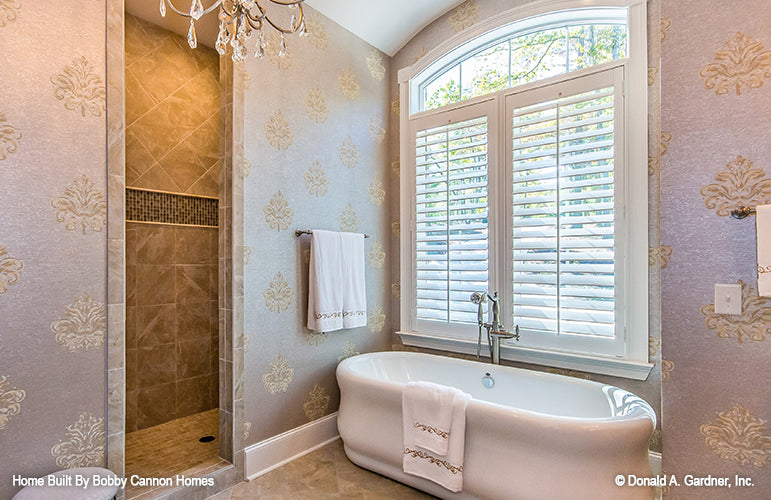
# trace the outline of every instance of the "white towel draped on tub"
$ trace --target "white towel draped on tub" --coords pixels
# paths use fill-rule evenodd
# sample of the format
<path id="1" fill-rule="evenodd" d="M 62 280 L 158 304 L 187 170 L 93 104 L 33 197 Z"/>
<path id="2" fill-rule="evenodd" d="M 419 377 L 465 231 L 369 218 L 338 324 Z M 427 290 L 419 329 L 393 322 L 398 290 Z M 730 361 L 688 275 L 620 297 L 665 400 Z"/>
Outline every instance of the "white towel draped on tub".
<path id="1" fill-rule="evenodd" d="M 758 274 L 758 296 L 771 297 L 771 205 L 758 205 L 756 209 L 757 254 Z"/>
<path id="2" fill-rule="evenodd" d="M 461 491 L 463 483 L 463 465 L 465 441 L 465 413 L 467 404 L 471 396 L 457 389 L 426 382 L 410 382 L 405 385 L 402 397 L 404 454 L 403 459 L 403 472 L 430 480 L 453 492 Z"/>
<path id="3" fill-rule="evenodd" d="M 405 385 L 403 396 L 403 404 L 412 414 L 413 423 L 411 428 L 405 430 L 413 433 L 415 444 L 438 455 L 446 455 L 448 450 L 448 439 L 453 417 L 452 409 L 453 401 L 458 390 L 454 388 L 428 382 L 410 382 Z"/>
<path id="4" fill-rule="evenodd" d="M 365 254 L 363 234 L 347 233 L 319 230 L 312 230 L 309 272 L 308 311 L 307 327 L 313 331 L 326 332 L 362 326 L 367 325 L 365 275 Z"/>

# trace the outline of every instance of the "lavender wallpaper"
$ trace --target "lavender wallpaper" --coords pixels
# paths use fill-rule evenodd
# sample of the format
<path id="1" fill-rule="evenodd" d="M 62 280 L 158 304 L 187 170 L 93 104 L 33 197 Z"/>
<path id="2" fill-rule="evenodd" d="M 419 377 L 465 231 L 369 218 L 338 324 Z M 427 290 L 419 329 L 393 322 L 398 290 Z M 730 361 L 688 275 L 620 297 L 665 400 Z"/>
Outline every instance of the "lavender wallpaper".
<path id="1" fill-rule="evenodd" d="M 388 87 L 388 57 L 306 5 L 308 38 L 287 37 L 288 56 L 279 58 L 277 36 L 270 41 L 265 59 L 250 58 L 235 74 L 244 89 L 244 152 L 235 167 L 243 177 L 244 261 L 244 444 L 255 443 L 336 411 L 340 399 L 334 372 L 339 361 L 354 354 L 389 349 L 391 327 L 387 251 L 391 230 L 388 218 L 388 119 L 390 111 Z M 296 237 L 294 230 L 315 228 L 366 233 L 371 237 L 365 241 L 368 326 L 328 333 L 310 332 L 306 326 L 309 236 Z"/>
<path id="2" fill-rule="evenodd" d="M 755 486 L 739 490 L 720 488 L 672 488 L 666 493 L 673 498 L 768 498 L 771 493 L 771 437 L 767 424 L 771 418 L 771 394 L 768 390 L 771 349 L 771 302 L 756 295 L 757 282 L 754 217 L 739 221 L 728 217 L 729 211 L 739 205 L 771 204 L 771 143 L 767 140 L 771 124 L 771 16 L 764 1 L 742 0 L 735 2 L 703 2 L 663 0 L 661 16 L 662 60 L 662 154 L 661 161 L 662 211 L 661 235 L 669 254 L 669 265 L 662 272 L 664 471 L 681 477 L 685 474 L 750 477 Z M 743 295 L 743 314 L 738 317 L 714 313 L 714 283 L 741 283 Z"/>
<path id="3" fill-rule="evenodd" d="M 10 498 L 16 489 L 10 481 L 13 473 L 35 476 L 66 468 L 105 465 L 107 289 L 107 215 L 106 170 L 105 7 L 90 0 L 62 3 L 45 0 L 34 4 L 24 1 L 0 2 L 0 165 L 0 412 L 0 498 Z M 39 12 L 56 12 L 56 19 L 41 18 Z"/>

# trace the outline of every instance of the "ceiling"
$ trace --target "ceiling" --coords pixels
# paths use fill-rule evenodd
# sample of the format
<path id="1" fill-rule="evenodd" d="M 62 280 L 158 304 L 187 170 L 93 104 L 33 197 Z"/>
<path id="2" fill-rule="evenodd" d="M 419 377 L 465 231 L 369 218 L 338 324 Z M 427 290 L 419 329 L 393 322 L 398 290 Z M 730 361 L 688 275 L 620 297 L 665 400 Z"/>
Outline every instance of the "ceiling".
<path id="1" fill-rule="evenodd" d="M 307 4 L 336 22 L 365 41 L 391 56 L 397 53 L 409 40 L 426 26 L 452 8 L 460 4 L 464 0 L 306 0 Z"/>
<path id="2" fill-rule="evenodd" d="M 460 4 L 464 0 L 306 0 L 305 3 L 339 24 L 365 41 L 392 57 L 416 34 L 426 26 L 452 8 Z M 169 11 L 164 19 L 159 15 L 159 0 L 126 0 L 125 5 L 128 13 L 180 34 L 186 37 L 189 26 L 189 20 Z M 209 14 L 196 22 L 196 32 L 199 43 L 212 47 L 217 36 L 217 15 Z M 189 8 L 189 0 L 173 0 L 176 7 L 185 11 Z M 214 0 L 204 0 L 205 7 L 211 5 Z"/>

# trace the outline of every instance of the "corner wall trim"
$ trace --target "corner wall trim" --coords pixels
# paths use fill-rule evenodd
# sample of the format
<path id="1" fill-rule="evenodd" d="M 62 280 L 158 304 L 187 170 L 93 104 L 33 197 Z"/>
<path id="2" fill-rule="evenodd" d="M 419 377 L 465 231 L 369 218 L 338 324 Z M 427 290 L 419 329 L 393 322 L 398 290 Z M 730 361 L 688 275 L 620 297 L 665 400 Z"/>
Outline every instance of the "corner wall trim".
<path id="1" fill-rule="evenodd" d="M 339 437 L 337 426 L 337 412 L 334 413 L 250 446 L 245 449 L 245 475 L 248 480 L 252 480 L 307 454 L 338 439 Z"/>

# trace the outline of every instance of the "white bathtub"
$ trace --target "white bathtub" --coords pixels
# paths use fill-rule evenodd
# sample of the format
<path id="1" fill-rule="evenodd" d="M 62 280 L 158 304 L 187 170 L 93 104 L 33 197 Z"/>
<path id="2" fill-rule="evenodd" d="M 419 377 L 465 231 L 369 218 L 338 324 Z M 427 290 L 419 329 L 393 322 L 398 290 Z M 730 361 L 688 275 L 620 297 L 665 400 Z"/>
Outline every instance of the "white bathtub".
<path id="1" fill-rule="evenodd" d="M 592 499 L 651 499 L 655 493 L 651 487 L 615 486 L 616 475 L 651 477 L 647 444 L 655 426 L 655 413 L 644 400 L 619 388 L 580 379 L 476 362 L 410 352 L 382 352 L 350 357 L 338 365 L 337 376 L 341 393 L 338 426 L 347 456 L 358 465 L 444 499 Z M 403 443 L 401 408 L 402 388 L 407 381 L 428 381 L 456 387 L 474 397 L 467 406 L 463 490 L 454 494 L 431 481 L 402 473 Z M 495 381 L 494 388 L 486 389 L 481 382 L 487 371 Z"/>

